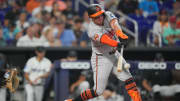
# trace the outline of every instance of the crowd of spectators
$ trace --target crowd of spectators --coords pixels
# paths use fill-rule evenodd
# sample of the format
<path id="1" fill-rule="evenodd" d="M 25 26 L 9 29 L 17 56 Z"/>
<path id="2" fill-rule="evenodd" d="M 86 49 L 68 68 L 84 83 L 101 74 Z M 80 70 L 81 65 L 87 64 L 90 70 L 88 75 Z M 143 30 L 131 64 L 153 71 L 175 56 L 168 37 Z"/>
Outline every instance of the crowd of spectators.
<path id="1" fill-rule="evenodd" d="M 70 0 L 1 0 L 0 3 L 0 46 L 7 46 L 28 47 L 43 46 L 47 47 L 74 46 L 78 46 L 87 47 L 89 44 L 89 40 L 87 34 L 87 23 L 89 23 L 89 21 L 87 13 L 85 13 L 83 19 L 79 16 L 77 12 L 72 8 L 72 1 Z"/>
<path id="2" fill-rule="evenodd" d="M 178 0 L 121 0 L 118 5 L 117 9 L 121 11 L 128 16 L 133 19 L 138 23 L 138 27 L 139 43 L 145 45 L 149 44 L 147 43 L 148 33 L 151 32 L 153 33 L 153 37 L 151 37 L 151 39 L 154 47 L 155 46 L 159 46 L 159 44 L 162 44 L 162 46 L 179 46 L 179 36 L 180 34 L 178 30 L 179 30 L 179 20 L 180 8 L 179 10 L 180 5 L 180 1 Z M 134 27 L 132 23 L 128 21 L 126 21 L 126 25 L 130 30 L 134 31 Z M 170 32 L 166 30 L 171 30 Z M 171 28 L 172 29 L 174 30 L 172 31 Z"/>
<path id="3" fill-rule="evenodd" d="M 21 47 L 21 46 L 25 47 L 34 46 L 58 47 L 65 46 L 77 46 L 86 47 L 90 45 L 90 41 L 87 34 L 88 30 L 88 24 L 90 21 L 87 12 L 81 15 L 73 9 L 73 0 L 0 0 L 0 46 L 16 46 Z M 137 21 L 138 24 L 139 44 L 146 45 L 147 35 L 149 30 L 153 30 L 153 39 L 152 43 L 156 46 L 160 43 L 159 39 L 162 39 L 162 44 L 166 46 L 169 45 L 179 45 L 179 34 L 178 30 L 180 25 L 179 21 L 180 17 L 179 18 L 180 12 L 180 0 L 105 0 L 105 8 L 115 13 L 117 10 L 122 12 L 131 18 Z M 172 25 L 171 26 L 172 18 L 170 21 L 170 16 L 174 16 L 174 22 L 176 25 L 175 29 L 175 33 L 171 33 L 167 34 L 165 30 L 169 29 Z M 134 25 L 130 22 L 126 21 L 126 27 L 134 32 Z"/>

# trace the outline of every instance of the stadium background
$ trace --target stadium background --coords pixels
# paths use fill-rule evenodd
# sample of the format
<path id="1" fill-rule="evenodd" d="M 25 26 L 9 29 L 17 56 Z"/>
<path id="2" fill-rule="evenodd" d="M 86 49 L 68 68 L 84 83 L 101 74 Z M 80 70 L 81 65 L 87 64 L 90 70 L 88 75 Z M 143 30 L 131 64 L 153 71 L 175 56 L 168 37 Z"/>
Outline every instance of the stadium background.
<path id="1" fill-rule="evenodd" d="M 46 46 L 46 56 L 55 64 L 61 62 L 60 59 L 67 57 L 69 51 L 73 51 L 77 52 L 78 61 L 89 61 L 91 54 L 91 50 L 88 39 L 82 39 L 74 33 L 76 38 L 72 39 L 69 44 L 65 43 L 61 40 L 66 40 L 68 39 L 59 38 L 57 39 L 62 41 L 62 42 L 56 46 L 50 45 L 47 46 L 42 43 L 36 40 L 36 42 L 29 46 L 16 46 L 17 42 L 20 37 L 26 35 L 26 31 L 29 27 L 33 27 L 36 23 L 40 27 L 49 25 L 48 21 L 44 22 L 42 20 L 45 14 L 50 14 L 52 18 L 48 18 L 50 22 L 56 15 L 54 24 L 59 24 L 63 23 L 66 25 L 66 29 L 71 30 L 75 32 L 76 28 L 73 27 L 76 26 L 76 22 L 84 23 L 87 24 L 86 17 L 83 17 L 87 4 L 94 3 L 99 3 L 95 0 L 53 0 L 59 3 L 59 8 L 56 12 L 62 12 L 62 14 L 58 15 L 53 14 L 52 11 L 48 13 L 48 9 L 44 14 L 44 10 L 40 11 L 36 11 L 32 12 L 32 7 L 27 5 L 35 4 L 35 8 L 46 4 L 43 2 L 54 1 L 52 0 L 1 0 L 0 2 L 0 14 L 2 35 L 0 35 L 0 53 L 4 54 L 6 57 L 8 67 L 17 67 L 21 71 L 19 76 L 21 79 L 21 84 L 18 90 L 15 94 L 11 94 L 7 91 L 7 100 L 16 101 L 25 101 L 25 93 L 23 83 L 24 85 L 23 69 L 27 60 L 31 57 L 35 55 L 34 52 L 35 47 L 39 45 Z M 120 22 L 124 28 L 123 27 L 123 31 L 127 33 L 131 38 L 129 45 L 125 50 L 124 55 L 127 60 L 133 64 L 131 71 L 135 78 L 139 87 L 143 89 L 142 84 L 143 77 L 153 70 L 159 70 L 160 67 L 155 65 L 153 67 L 153 62 L 160 62 L 155 60 L 156 54 L 162 54 L 164 61 L 162 63 L 168 64 L 166 68 L 160 69 L 160 71 L 165 71 L 170 72 L 175 70 L 179 72 L 179 64 L 180 58 L 178 54 L 180 53 L 179 42 L 178 44 L 179 39 L 177 38 L 173 44 L 172 43 L 168 44 L 163 42 L 163 35 L 160 36 L 158 42 L 153 41 L 156 37 L 153 33 L 153 24 L 158 20 L 158 16 L 162 14 L 167 14 L 169 18 L 170 23 L 173 19 L 172 15 L 176 17 L 177 28 L 178 30 L 179 18 L 179 12 L 180 2 L 177 0 L 151 0 L 156 2 L 158 6 L 158 10 L 151 14 L 147 15 L 148 14 L 139 13 L 140 15 L 136 16 L 136 13 L 135 9 L 142 10 L 140 4 L 145 0 L 140 0 L 138 1 L 134 0 L 130 0 L 129 7 L 126 9 L 121 8 L 127 6 L 127 4 L 123 2 L 127 0 L 120 0 L 120 5 L 118 0 L 104 0 L 109 4 L 106 9 L 110 10 L 116 14 L 120 18 Z M 85 69 L 79 69 L 75 67 L 72 69 L 59 69 L 64 73 L 58 75 L 60 76 L 53 79 L 59 82 L 61 86 L 53 84 L 53 85 L 46 87 L 57 87 L 59 91 L 55 90 L 51 88 L 50 95 L 45 101 L 63 101 L 64 97 L 67 97 L 69 93 L 69 87 L 72 83 L 76 81 L 81 73 Z M 22 13 L 28 17 L 24 21 L 28 23 L 28 26 L 24 26 L 19 28 L 17 21 L 20 21 L 20 15 L 23 16 Z M 148 93 L 144 93 L 147 91 L 143 90 L 141 92 L 143 96 L 143 101 L 153 101 L 153 97 Z M 122 95 L 125 97 L 125 101 L 129 101 L 129 98 L 122 88 L 123 83 L 120 88 L 116 88 L 117 93 Z M 143 69 L 138 67 L 138 64 L 142 62 L 150 62 L 148 66 L 147 64 Z M 65 6 L 67 1 L 72 2 L 72 8 L 68 13 L 68 9 Z M 38 35 L 35 34 L 34 37 L 39 38 L 43 35 L 43 28 L 38 30 Z M 88 32 L 84 25 L 81 29 L 83 33 Z M 63 80 L 67 81 L 68 86 L 64 87 L 64 82 L 60 81 Z M 43 13 L 39 19 L 38 17 L 39 13 Z M 171 98 L 166 98 L 166 100 L 173 101 Z M 117 12 L 117 9 L 123 13 L 123 14 Z M 174 79 L 171 77 L 169 83 Z M 138 44 L 136 44 L 136 38 L 138 40 Z M 46 40 L 48 44 L 48 41 L 50 44 L 50 40 Z M 86 43 L 85 45 L 80 43 L 82 42 Z M 115 82 L 116 80 L 112 79 L 114 80 L 109 82 Z M 162 82 L 166 79 L 162 78 Z M 84 18 L 84 21 L 79 20 Z M 145 67 L 147 72 L 144 72 Z M 163 77 L 164 73 L 160 76 Z M 138 34 L 138 38 L 137 38 L 136 34 Z M 177 84 L 180 81 L 176 81 Z M 60 65 L 56 66 L 59 68 Z M 135 63 L 137 66 L 134 66 Z M 19 30 L 16 32 L 15 30 Z M 162 42 L 160 41 L 162 38 Z M 92 84 L 92 80 L 90 80 Z M 122 7 L 119 6 L 122 5 Z"/>

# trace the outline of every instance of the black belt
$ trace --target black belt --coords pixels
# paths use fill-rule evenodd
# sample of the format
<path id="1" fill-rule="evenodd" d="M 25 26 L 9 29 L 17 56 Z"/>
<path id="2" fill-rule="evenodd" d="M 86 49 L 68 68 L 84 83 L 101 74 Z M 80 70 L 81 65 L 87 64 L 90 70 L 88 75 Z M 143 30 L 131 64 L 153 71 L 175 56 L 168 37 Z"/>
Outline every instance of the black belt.
<path id="1" fill-rule="evenodd" d="M 109 52 L 109 55 L 111 55 L 115 54 L 116 51 L 113 51 Z M 97 54 L 96 52 L 96 55 L 101 56 L 103 56 L 103 54 Z"/>
<path id="2" fill-rule="evenodd" d="M 112 55 L 115 54 L 116 51 L 112 51 L 108 53 L 110 54 L 108 55 Z"/>

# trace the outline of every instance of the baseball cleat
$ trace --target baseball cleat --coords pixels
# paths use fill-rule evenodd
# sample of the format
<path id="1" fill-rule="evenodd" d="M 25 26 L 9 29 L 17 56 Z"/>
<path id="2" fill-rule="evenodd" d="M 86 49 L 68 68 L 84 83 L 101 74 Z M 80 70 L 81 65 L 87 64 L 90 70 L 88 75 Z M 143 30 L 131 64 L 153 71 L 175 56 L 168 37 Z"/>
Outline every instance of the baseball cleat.
<path id="1" fill-rule="evenodd" d="M 67 101 L 74 101 L 71 99 L 66 99 L 68 100 L 64 100 Z"/>

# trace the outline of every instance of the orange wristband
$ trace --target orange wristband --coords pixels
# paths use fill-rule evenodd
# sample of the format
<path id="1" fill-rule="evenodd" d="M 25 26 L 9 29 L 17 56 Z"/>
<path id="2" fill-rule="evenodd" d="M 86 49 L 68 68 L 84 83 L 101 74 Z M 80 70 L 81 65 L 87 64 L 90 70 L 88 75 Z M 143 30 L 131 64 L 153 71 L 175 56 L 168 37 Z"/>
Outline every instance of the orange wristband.
<path id="1" fill-rule="evenodd" d="M 124 34 L 121 30 L 117 30 L 116 33 L 117 36 L 123 39 L 128 39 L 128 36 Z"/>

